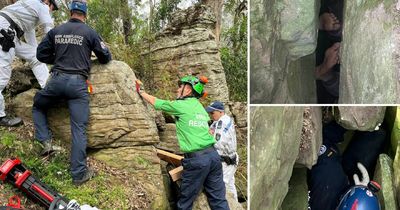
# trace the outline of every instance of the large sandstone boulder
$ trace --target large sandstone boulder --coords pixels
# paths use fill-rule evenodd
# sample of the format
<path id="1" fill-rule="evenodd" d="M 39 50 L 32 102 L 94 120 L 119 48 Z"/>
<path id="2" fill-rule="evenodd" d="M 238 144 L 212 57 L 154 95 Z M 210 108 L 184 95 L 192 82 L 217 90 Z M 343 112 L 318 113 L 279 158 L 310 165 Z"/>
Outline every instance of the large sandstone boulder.
<path id="1" fill-rule="evenodd" d="M 117 61 L 113 61 L 106 65 L 102 65 L 94 64 L 91 71 L 91 75 L 90 79 L 94 90 L 90 97 L 90 119 L 87 132 L 88 138 L 88 146 L 94 148 L 101 148 L 155 144 L 159 142 L 156 124 L 154 120 L 155 114 L 148 105 L 141 100 L 139 95 L 135 91 L 134 86 L 134 82 L 136 78 L 130 67 L 125 63 Z M 59 138 L 69 141 L 70 137 L 70 125 L 68 109 L 65 104 L 60 104 L 49 111 L 48 116 L 51 129 L 55 135 Z M 24 120 L 31 121 L 33 98 L 36 90 L 30 90 L 17 96 L 13 102 L 13 106 L 17 115 L 21 116 Z"/>
<path id="2" fill-rule="evenodd" d="M 400 8 L 398 0 L 370 0 L 366 1 L 346 1 L 345 7 L 343 37 L 341 52 L 341 67 L 340 92 L 339 103 L 370 104 L 395 104 L 400 102 L 400 85 L 399 74 L 400 63 L 398 58 L 400 55 L 400 35 L 399 14 Z"/>
<path id="3" fill-rule="evenodd" d="M 288 183 L 291 176 L 294 164 L 298 155 L 302 130 L 302 126 L 304 107 L 251 107 L 250 114 L 250 173 L 250 209 L 278 209 L 281 205 L 288 191 Z"/>
<path id="4" fill-rule="evenodd" d="M 342 126 L 347 129 L 351 130 L 370 131 L 374 131 L 377 126 L 382 123 L 385 116 L 386 107 L 357 107 L 343 106 L 339 106 L 336 110 L 338 111 L 338 115 L 336 115 L 336 121 Z"/>
<path id="5" fill-rule="evenodd" d="M 298 157 L 297 158 L 296 163 L 303 165 L 310 169 L 317 162 L 319 149 L 322 144 L 322 118 L 321 107 L 307 107 L 303 114 L 303 124 L 302 131 L 301 140 Z"/>
<path id="6" fill-rule="evenodd" d="M 254 0 L 250 9 L 250 23 L 251 27 L 250 50 L 250 101 L 253 103 L 316 103 L 316 87 L 314 78 L 315 60 L 313 56 L 303 57 L 313 53 L 316 47 L 317 29 L 317 24 L 319 8 L 319 1 L 313 0 L 301 0 L 297 1 L 283 0 L 272 1 L 264 0 Z"/>
<path id="7" fill-rule="evenodd" d="M 164 130 L 159 131 L 160 143 L 157 145 L 161 148 L 164 148 L 175 153 L 175 154 L 179 154 L 181 153 L 177 138 L 176 133 L 176 125 L 173 123 L 166 123 L 165 126 Z"/>
<path id="8" fill-rule="evenodd" d="M 148 198 L 152 201 L 151 205 L 151 209 L 169 209 L 169 205 L 163 181 L 161 169 L 160 160 L 156 155 L 155 147 L 149 146 L 137 146 L 135 147 L 128 147 L 103 149 L 93 154 L 93 157 L 104 162 L 108 165 L 126 172 L 131 177 L 138 181 L 145 188 Z"/>
<path id="9" fill-rule="evenodd" d="M 150 59 L 152 70 L 154 73 L 155 86 L 158 88 L 155 94 L 161 97 L 165 97 L 176 91 L 178 78 L 190 71 L 208 77 L 209 83 L 205 86 L 211 98 L 226 102 L 229 100 L 229 94 L 224 72 L 220 57 L 219 50 L 213 31 L 215 26 L 215 18 L 211 10 L 207 7 L 203 5 L 197 5 L 184 10 L 175 12 L 166 29 L 160 34 L 158 34 L 154 42 L 150 44 L 150 49 L 147 48 L 142 55 Z"/>

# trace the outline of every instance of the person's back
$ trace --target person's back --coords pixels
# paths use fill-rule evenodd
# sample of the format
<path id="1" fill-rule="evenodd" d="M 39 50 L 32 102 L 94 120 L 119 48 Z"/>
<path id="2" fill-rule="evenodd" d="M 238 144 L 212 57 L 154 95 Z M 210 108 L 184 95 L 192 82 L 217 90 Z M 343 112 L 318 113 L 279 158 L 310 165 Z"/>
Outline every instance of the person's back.
<path id="1" fill-rule="evenodd" d="M 90 59 L 92 50 L 96 55 L 100 63 L 106 63 L 111 60 L 111 55 L 106 47 L 102 44 L 101 39 L 97 33 L 83 22 L 76 18 L 72 18 L 67 22 L 55 28 L 48 33 L 46 37 L 38 47 L 37 56 L 40 61 L 51 64 L 54 64 L 51 71 L 58 71 L 71 74 L 79 74 L 88 77 L 90 72 L 91 61 Z M 54 56 L 48 53 L 47 49 L 53 49 L 55 53 Z"/>
<path id="2" fill-rule="evenodd" d="M 180 149 L 183 152 L 192 152 L 196 151 L 212 146 L 215 142 L 215 141 L 208 131 L 208 123 L 209 117 L 201 104 L 197 98 L 191 97 L 170 102 L 166 101 L 160 99 L 156 101 L 155 107 L 173 115 L 176 116 L 176 129 L 178 141 L 179 141 Z"/>
<path id="3" fill-rule="evenodd" d="M 182 174 L 179 200 L 177 204 L 177 209 L 182 210 L 188 210 L 192 209 L 194 200 L 203 188 L 208 198 L 209 204 L 211 209 L 229 210 L 229 206 L 225 197 L 225 185 L 223 181 L 221 159 L 217 152 L 213 146 L 215 142 L 208 129 L 208 123 L 209 117 L 200 103 L 198 99 L 205 95 L 204 86 L 209 80 L 203 76 L 199 78 L 191 75 L 181 78 L 178 82 L 177 99 L 173 101 L 159 99 L 145 92 L 141 87 L 141 82 L 136 81 L 136 90 L 142 98 L 154 106 L 156 110 L 161 110 L 175 116 L 176 120 L 176 124 L 177 136 L 181 151 L 185 154 L 182 160 L 183 171 Z"/>
<path id="4" fill-rule="evenodd" d="M 15 3 L 5 7 L 0 11 L 5 13 L 11 17 L 22 29 L 22 30 L 26 32 L 34 30 L 39 25 L 43 25 L 44 27 L 49 29 L 53 27 L 53 21 L 50 14 L 48 6 L 44 3 L 39 0 L 20 0 Z"/>

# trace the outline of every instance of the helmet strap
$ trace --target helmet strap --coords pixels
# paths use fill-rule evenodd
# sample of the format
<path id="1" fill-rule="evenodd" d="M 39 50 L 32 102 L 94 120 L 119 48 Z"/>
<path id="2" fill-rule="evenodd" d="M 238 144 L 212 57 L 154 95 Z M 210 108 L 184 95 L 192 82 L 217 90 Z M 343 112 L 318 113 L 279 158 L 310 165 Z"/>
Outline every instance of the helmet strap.
<path id="1" fill-rule="evenodd" d="M 185 89 L 186 85 L 189 85 L 187 83 L 183 83 L 183 88 L 182 88 L 180 96 L 176 99 L 178 100 L 182 100 L 182 99 L 194 97 L 193 92 L 192 95 L 184 96 L 183 97 L 183 93 Z"/>

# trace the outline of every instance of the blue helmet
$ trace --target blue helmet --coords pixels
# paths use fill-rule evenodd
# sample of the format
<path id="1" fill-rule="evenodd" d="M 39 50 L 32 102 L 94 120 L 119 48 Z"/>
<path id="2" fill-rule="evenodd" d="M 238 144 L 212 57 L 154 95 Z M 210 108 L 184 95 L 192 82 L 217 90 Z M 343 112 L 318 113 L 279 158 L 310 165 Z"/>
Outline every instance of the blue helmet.
<path id="1" fill-rule="evenodd" d="M 87 12 L 87 5 L 86 1 L 78 0 L 74 0 L 70 3 L 69 8 L 70 12 L 71 11 L 75 10 L 83 12 L 86 16 Z"/>
<path id="2" fill-rule="evenodd" d="M 358 185 L 354 186 L 347 191 L 342 198 L 338 207 L 337 206 L 337 210 L 380 210 L 380 206 L 379 201 L 375 193 L 379 190 L 380 186 L 376 183 L 371 181 L 368 187 L 360 185 Z"/>

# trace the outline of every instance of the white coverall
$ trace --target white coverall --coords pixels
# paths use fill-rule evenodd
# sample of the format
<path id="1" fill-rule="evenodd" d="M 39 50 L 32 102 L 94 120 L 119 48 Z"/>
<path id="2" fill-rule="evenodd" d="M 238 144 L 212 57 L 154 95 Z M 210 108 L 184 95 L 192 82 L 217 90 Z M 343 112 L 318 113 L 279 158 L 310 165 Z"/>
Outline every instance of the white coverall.
<path id="1" fill-rule="evenodd" d="M 15 55 L 29 62 L 29 66 L 31 67 L 33 72 L 41 87 L 44 87 L 49 76 L 49 71 L 46 65 L 38 61 L 36 57 L 36 53 L 37 43 L 36 39 L 35 28 L 40 25 L 43 25 L 45 34 L 54 27 L 54 23 L 50 13 L 49 6 L 38 0 L 20 0 L 13 4 L 3 8 L 1 12 L 9 16 L 24 32 L 26 43 L 18 40 L 16 36 L 14 37 L 15 49 L 11 48 L 8 53 L 0 49 L 0 117 L 5 117 L 5 110 L 4 98 L 1 92 L 4 90 L 11 76 L 12 67 L 11 66 Z M 0 29 L 9 29 L 10 24 L 4 17 L 0 16 Z"/>
<path id="2" fill-rule="evenodd" d="M 237 152 L 237 145 L 235 127 L 233 119 L 228 116 L 229 115 L 223 114 L 218 121 L 214 121 L 210 127 L 211 131 L 214 133 L 214 137 L 217 141 L 214 146 L 221 157 L 222 156 L 228 156 L 232 158 L 236 156 L 236 164 L 228 165 L 226 162 L 222 161 L 223 171 L 223 179 L 225 183 L 227 190 L 233 194 L 235 199 L 237 200 L 237 191 L 235 185 L 235 179 L 234 175 L 237 169 L 238 162 L 239 158 Z"/>

